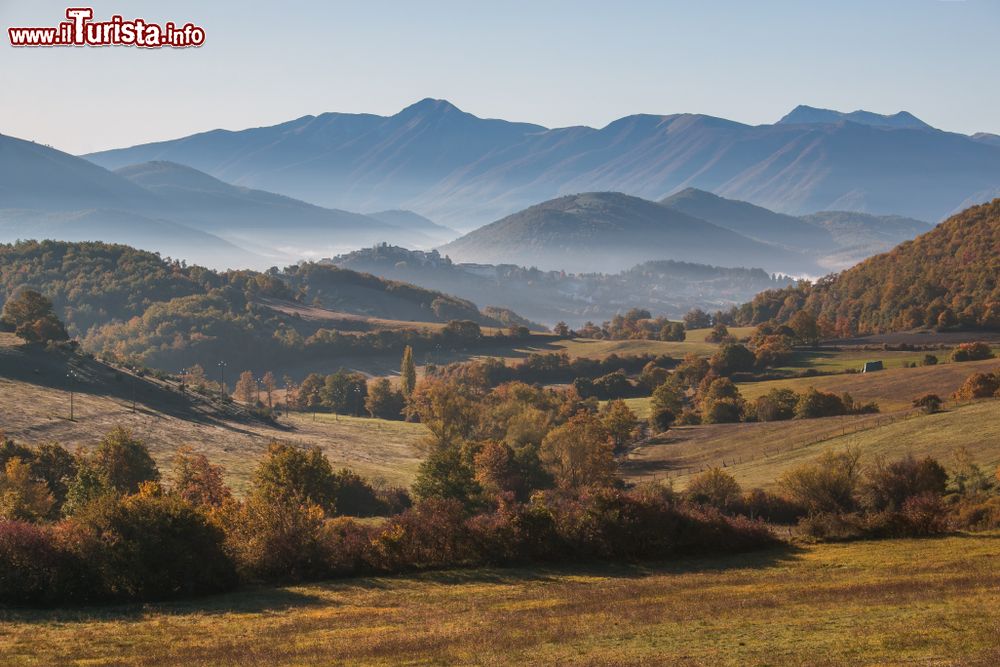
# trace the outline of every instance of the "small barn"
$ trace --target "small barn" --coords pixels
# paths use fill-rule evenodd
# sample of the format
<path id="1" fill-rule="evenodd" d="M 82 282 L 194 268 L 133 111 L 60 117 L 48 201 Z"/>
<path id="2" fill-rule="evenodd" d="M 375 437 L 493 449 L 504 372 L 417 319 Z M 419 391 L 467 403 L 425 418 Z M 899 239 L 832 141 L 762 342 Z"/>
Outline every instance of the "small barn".
<path id="1" fill-rule="evenodd" d="M 861 372 L 865 373 L 884 370 L 884 366 L 882 360 L 876 361 L 866 361 Z"/>

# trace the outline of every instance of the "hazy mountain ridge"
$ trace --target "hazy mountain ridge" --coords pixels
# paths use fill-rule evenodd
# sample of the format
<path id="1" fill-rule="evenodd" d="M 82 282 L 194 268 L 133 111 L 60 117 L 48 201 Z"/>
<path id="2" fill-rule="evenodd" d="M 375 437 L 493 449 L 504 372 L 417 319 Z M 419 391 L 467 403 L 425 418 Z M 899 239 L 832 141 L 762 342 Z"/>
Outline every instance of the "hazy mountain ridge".
<path id="1" fill-rule="evenodd" d="M 735 232 L 650 201 L 616 192 L 599 192 L 565 196 L 533 206 L 483 227 L 441 247 L 440 251 L 460 261 L 535 265 L 542 268 L 581 272 L 615 272 L 645 261 L 670 259 L 731 266 L 737 257 L 742 265 L 761 266 L 768 271 L 803 272 L 817 271 L 817 265 L 803 255 L 752 240 Z"/>
<path id="2" fill-rule="evenodd" d="M 70 241 L 104 241 L 122 243 L 217 268 L 233 266 L 261 268 L 294 261 L 304 256 L 327 254 L 387 240 L 427 249 L 454 236 L 416 213 L 397 212 L 394 222 L 347 211 L 323 208 L 278 194 L 235 186 L 187 166 L 163 161 L 130 165 L 114 172 L 46 146 L 0 135 L 0 242 L 31 238 L 51 238 Z"/>
<path id="3" fill-rule="evenodd" d="M 711 310 L 724 309 L 748 299 L 758 292 L 790 284 L 791 278 L 773 276 L 760 269 L 733 269 L 668 260 L 648 262 L 614 274 L 586 273 L 575 274 L 514 265 L 457 264 L 436 251 L 412 251 L 389 245 L 379 245 L 332 258 L 329 262 L 341 267 L 448 292 L 477 303 L 503 305 L 524 316 L 551 326 L 560 320 L 579 327 L 589 320 L 601 322 L 636 306 L 677 318 L 695 307 Z"/>
<path id="4" fill-rule="evenodd" d="M 477 118 L 442 100 L 423 100 L 390 117 L 335 113 L 305 117 L 276 126 L 238 131 L 213 131 L 181 139 L 93 154 L 87 158 L 111 168 L 148 160 L 170 160 L 195 167 L 231 183 L 279 192 L 321 205 L 357 210 L 407 208 L 453 227 L 467 230 L 542 201 L 573 192 L 616 191 L 656 200 L 692 186 L 790 215 L 822 210 L 857 210 L 877 214 L 896 214 L 935 221 L 992 192 L 1000 181 L 1000 146 L 975 138 L 933 129 L 906 112 L 887 116 L 866 112 L 844 113 L 800 107 L 776 124 L 753 126 L 697 114 L 627 116 L 599 129 L 584 127 L 549 129 L 535 125 Z"/>

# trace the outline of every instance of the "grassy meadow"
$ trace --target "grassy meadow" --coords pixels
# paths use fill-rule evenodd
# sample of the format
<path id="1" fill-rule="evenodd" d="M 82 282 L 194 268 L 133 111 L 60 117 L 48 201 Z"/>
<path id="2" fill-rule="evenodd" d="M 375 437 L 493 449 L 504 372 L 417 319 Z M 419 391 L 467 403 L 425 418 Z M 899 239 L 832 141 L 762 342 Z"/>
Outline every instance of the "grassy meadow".
<path id="1" fill-rule="evenodd" d="M 255 589 L 184 602 L 52 611 L 0 611 L 0 662 L 9 665 L 229 665 L 564 664 L 587 665 L 996 665 L 1000 657 L 995 635 L 1000 624 L 1000 534 L 991 533 L 930 539 L 815 545 L 657 565 L 597 565 L 560 568 L 486 569 L 358 579 L 279 588 Z"/>
<path id="2" fill-rule="evenodd" d="M 668 479 L 678 488 L 683 488 L 691 477 L 704 468 L 722 466 L 745 488 L 773 488 L 778 477 L 785 471 L 808 462 L 828 449 L 859 448 L 867 461 L 878 455 L 897 460 L 906 454 L 934 456 L 947 466 L 951 466 L 958 451 L 965 448 L 976 462 L 987 470 L 995 470 L 1000 463 L 1000 399 L 983 400 L 949 408 L 943 412 L 931 415 L 919 413 L 841 417 L 762 423 L 724 424 L 677 428 L 635 449 L 623 464 L 625 477 L 634 481 Z"/>

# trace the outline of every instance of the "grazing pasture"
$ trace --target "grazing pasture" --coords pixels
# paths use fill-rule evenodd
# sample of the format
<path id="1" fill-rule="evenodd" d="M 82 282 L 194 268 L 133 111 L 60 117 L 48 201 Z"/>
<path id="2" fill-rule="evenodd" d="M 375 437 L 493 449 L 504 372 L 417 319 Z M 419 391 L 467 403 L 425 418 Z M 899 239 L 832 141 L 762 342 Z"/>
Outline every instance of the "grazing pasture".
<path id="1" fill-rule="evenodd" d="M 11 665 L 89 664 L 94 665 L 446 664 L 709 665 L 996 665 L 1000 658 L 995 636 L 1000 620 L 1000 533 L 926 539 L 810 545 L 749 554 L 643 566 L 605 565 L 523 569 L 485 569 L 345 580 L 309 585 L 254 589 L 184 602 L 50 611 L 0 611 L 0 662 Z"/>

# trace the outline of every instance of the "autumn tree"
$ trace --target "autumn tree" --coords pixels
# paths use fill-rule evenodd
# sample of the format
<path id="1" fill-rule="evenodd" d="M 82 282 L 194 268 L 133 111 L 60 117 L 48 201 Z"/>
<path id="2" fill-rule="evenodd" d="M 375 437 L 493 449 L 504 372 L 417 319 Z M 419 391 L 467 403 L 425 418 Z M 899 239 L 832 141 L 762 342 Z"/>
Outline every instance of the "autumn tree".
<path id="1" fill-rule="evenodd" d="M 557 336 L 564 338 L 570 336 L 570 328 L 565 322 L 561 321 L 554 326 L 553 331 Z"/>
<path id="2" fill-rule="evenodd" d="M 631 441 L 638 424 L 636 416 L 623 400 L 618 399 L 609 402 L 602 413 L 602 420 L 612 439 L 615 451 L 622 451 Z"/>
<path id="3" fill-rule="evenodd" d="M 172 490 L 190 503 L 201 506 L 220 506 L 232 496 L 231 491 L 223 479 L 224 472 L 221 466 L 211 464 L 203 453 L 195 453 L 190 446 L 185 445 L 179 448 L 174 458 L 172 481 Z"/>
<path id="4" fill-rule="evenodd" d="M 243 371 L 240 375 L 235 387 L 235 394 L 239 400 L 248 405 L 254 405 L 256 402 L 255 397 L 257 388 L 257 384 L 251 371 Z"/>
<path id="5" fill-rule="evenodd" d="M 254 471 L 252 479 L 252 492 L 262 498 L 281 503 L 293 503 L 319 506 L 329 515 L 335 512 L 335 495 L 334 472 L 327 458 L 317 446 L 307 450 L 287 444 L 274 442 L 269 445 L 267 453 Z"/>
<path id="6" fill-rule="evenodd" d="M 814 345 L 819 342 L 819 329 L 816 318 L 809 312 L 805 310 L 799 310 L 789 320 L 788 325 L 795 334 L 796 340 L 803 344 Z"/>
<path id="7" fill-rule="evenodd" d="M 697 308 L 690 310 L 683 318 L 684 324 L 687 330 L 696 329 L 700 329 L 710 327 L 712 324 L 711 316 L 703 310 Z"/>
<path id="8" fill-rule="evenodd" d="M 68 335 L 62 323 L 54 314 L 52 302 L 38 291 L 28 289 L 18 291 L 5 302 L 0 319 L 3 324 L 14 330 L 19 337 L 29 342 L 42 342 L 66 340 Z"/>
<path id="9" fill-rule="evenodd" d="M 515 497 L 523 496 L 525 489 L 524 481 L 520 473 L 513 449 L 507 443 L 492 440 L 484 443 L 480 450 L 474 457 L 474 476 L 476 481 L 487 496 L 494 499 L 509 493 Z"/>
<path id="10" fill-rule="evenodd" d="M 267 398 L 267 405 L 269 409 L 273 409 L 273 394 L 276 388 L 276 379 L 274 375 L 271 371 L 267 371 L 264 375 L 261 381 L 263 387 Z"/>
<path id="11" fill-rule="evenodd" d="M 19 458 L 15 457 L 8 460 L 0 474 L 0 519 L 28 521 L 39 521 L 48 517 L 55 503 L 54 499 L 46 483 L 35 478 L 32 473 L 30 465 Z"/>
<path id="12" fill-rule="evenodd" d="M 613 445 L 610 433 L 598 417 L 585 411 L 575 415 L 566 423 L 551 430 L 542 442 L 540 456 L 542 463 L 553 476 L 558 486 L 564 489 L 572 489 L 590 486 L 608 486 L 614 481 L 616 470 Z"/>
<path id="13" fill-rule="evenodd" d="M 405 406 L 405 400 L 401 391 L 394 389 L 388 378 L 381 378 L 369 383 L 367 396 L 365 400 L 365 407 L 371 417 L 394 420 L 401 419 L 403 410 Z"/>

